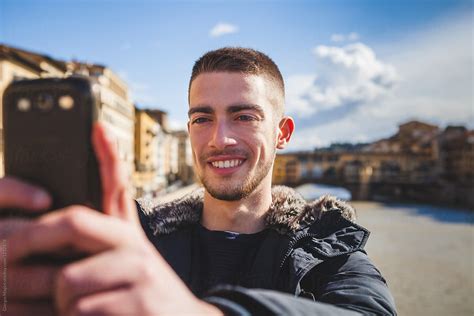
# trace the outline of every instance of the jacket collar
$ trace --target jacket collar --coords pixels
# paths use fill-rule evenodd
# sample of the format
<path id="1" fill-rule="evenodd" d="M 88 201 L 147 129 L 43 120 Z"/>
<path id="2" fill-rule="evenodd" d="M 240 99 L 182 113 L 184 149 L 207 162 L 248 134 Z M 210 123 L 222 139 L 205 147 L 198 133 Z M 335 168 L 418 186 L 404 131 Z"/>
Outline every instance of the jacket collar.
<path id="1" fill-rule="evenodd" d="M 272 203 L 267 213 L 265 220 L 267 228 L 271 228 L 282 234 L 291 234 L 308 226 L 316 221 L 324 218 L 325 223 L 329 225 L 333 218 L 336 221 L 342 217 L 352 222 L 356 221 L 356 212 L 350 205 L 331 196 L 323 196 L 318 199 L 311 202 L 305 201 L 301 195 L 291 188 L 283 186 L 274 186 L 272 189 Z M 137 200 L 141 210 L 148 219 L 148 223 L 155 236 L 171 233 L 182 227 L 198 223 L 202 214 L 203 204 L 204 189 L 201 188 L 179 199 L 164 204 L 160 204 L 147 199 L 141 199 Z"/>

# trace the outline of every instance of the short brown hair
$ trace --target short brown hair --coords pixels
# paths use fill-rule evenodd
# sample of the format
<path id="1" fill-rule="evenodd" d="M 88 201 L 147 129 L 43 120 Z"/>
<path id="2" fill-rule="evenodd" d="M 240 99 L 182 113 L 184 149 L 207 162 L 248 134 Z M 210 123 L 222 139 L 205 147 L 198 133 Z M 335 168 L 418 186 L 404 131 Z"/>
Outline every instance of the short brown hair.
<path id="1" fill-rule="evenodd" d="M 238 72 L 246 74 L 259 75 L 263 75 L 273 82 L 281 93 L 282 100 L 279 109 L 283 114 L 284 98 L 284 81 L 279 69 L 273 60 L 265 54 L 254 49 L 238 47 L 225 47 L 216 50 L 210 51 L 205 54 L 196 61 L 193 67 L 188 89 L 188 96 L 193 81 L 199 74 L 211 72 Z"/>

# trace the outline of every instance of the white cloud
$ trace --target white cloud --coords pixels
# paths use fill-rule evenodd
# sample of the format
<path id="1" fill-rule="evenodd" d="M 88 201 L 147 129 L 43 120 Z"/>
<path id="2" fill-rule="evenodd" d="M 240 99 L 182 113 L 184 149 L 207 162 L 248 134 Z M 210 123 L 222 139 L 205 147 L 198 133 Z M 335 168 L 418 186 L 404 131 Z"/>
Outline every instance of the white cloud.
<path id="1" fill-rule="evenodd" d="M 342 34 L 333 34 L 331 37 L 331 41 L 336 42 L 341 42 L 345 41 L 345 36 Z"/>
<path id="2" fill-rule="evenodd" d="M 356 41 L 360 38 L 358 33 L 352 32 L 348 34 L 332 34 L 330 40 L 331 38 L 331 41 L 339 43 L 339 42 L 352 41 Z"/>
<path id="3" fill-rule="evenodd" d="M 221 22 L 217 24 L 210 30 L 209 35 L 210 37 L 214 37 L 214 38 L 229 34 L 236 33 L 238 32 L 239 28 L 238 26 L 231 24 Z"/>
<path id="4" fill-rule="evenodd" d="M 297 75 L 287 78 L 287 111 L 301 117 L 343 106 L 349 104 L 357 104 L 369 102 L 390 92 L 398 78 L 394 67 L 377 59 L 372 49 L 361 43 L 356 43 L 341 47 L 319 46 L 313 49 L 317 64 L 319 65 L 317 74 Z"/>
<path id="5" fill-rule="evenodd" d="M 288 92 L 287 109 L 296 116 L 296 131 L 288 150 L 310 149 L 316 146 L 324 146 L 334 142 L 346 142 L 371 141 L 393 135 L 397 130 L 399 124 L 415 119 L 438 125 L 442 128 L 449 124 L 460 124 L 474 129 L 472 20 L 471 15 L 461 16 L 457 15 L 438 21 L 425 29 L 411 34 L 399 42 L 391 42 L 385 47 L 381 46 L 376 50 L 386 52 L 384 57 L 375 56 L 373 49 L 360 43 L 341 47 L 331 47 L 321 46 L 314 50 L 318 67 L 314 74 L 300 74 L 292 76 L 287 79 Z M 327 113 L 340 110 L 339 116 L 326 120 Z M 358 106 L 348 106 L 353 100 Z M 344 112 L 349 109 L 350 113 Z"/>

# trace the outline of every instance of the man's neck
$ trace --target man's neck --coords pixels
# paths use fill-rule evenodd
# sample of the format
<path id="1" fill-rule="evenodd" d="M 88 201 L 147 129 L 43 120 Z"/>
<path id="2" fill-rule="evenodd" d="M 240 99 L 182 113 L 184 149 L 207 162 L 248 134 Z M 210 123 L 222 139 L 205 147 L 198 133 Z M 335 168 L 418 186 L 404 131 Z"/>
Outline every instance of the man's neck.
<path id="1" fill-rule="evenodd" d="M 245 198 L 237 201 L 227 201 L 214 199 L 206 190 L 204 196 L 203 214 L 201 221 L 203 226 L 210 230 L 226 231 L 230 231 L 249 234 L 258 232 L 264 229 L 265 225 L 265 215 L 269 208 L 272 202 L 271 189 L 271 184 L 257 189 Z"/>

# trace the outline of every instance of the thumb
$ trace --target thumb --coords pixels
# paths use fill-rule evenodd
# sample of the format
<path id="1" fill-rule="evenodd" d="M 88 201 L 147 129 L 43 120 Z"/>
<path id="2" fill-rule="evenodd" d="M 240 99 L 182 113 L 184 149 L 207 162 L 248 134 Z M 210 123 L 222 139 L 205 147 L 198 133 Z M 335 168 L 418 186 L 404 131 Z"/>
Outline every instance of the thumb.
<path id="1" fill-rule="evenodd" d="M 102 185 L 102 189 L 103 209 L 106 214 L 139 224 L 137 210 L 134 202 L 130 196 L 128 190 L 128 185 L 117 150 L 117 146 L 113 140 L 108 134 L 105 127 L 99 123 L 95 123 L 93 127 L 92 141 L 98 161 Z"/>

